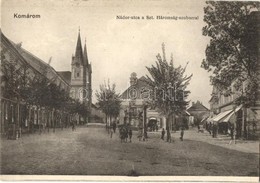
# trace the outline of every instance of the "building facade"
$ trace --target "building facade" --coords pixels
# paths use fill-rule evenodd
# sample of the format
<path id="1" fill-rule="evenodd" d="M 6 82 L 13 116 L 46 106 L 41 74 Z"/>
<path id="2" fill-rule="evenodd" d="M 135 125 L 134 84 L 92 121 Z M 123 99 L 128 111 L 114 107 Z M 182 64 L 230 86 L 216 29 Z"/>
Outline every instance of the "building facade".
<path id="1" fill-rule="evenodd" d="M 130 85 L 121 95 L 122 100 L 120 113 L 119 118 L 120 123 L 123 124 L 127 123 L 139 128 L 143 129 L 145 127 L 149 131 L 159 130 L 163 128 L 166 129 L 167 124 L 166 123 L 166 117 L 157 109 L 150 106 L 149 107 L 150 93 L 153 91 L 148 84 L 144 76 L 137 78 L 136 73 L 132 73 L 130 77 Z M 177 130 L 183 122 L 187 122 L 189 114 L 187 111 L 185 115 L 177 115 L 173 114 L 169 119 L 169 123 L 171 130 Z"/>
<path id="2" fill-rule="evenodd" d="M 187 111 L 190 115 L 190 116 L 194 117 L 192 119 L 194 120 L 190 121 L 190 125 L 202 125 L 205 119 L 206 120 L 209 116 L 210 114 L 210 110 L 201 103 L 203 102 L 198 101 L 196 102 L 192 102 L 192 104 L 187 110 Z"/>
<path id="3" fill-rule="evenodd" d="M 156 109 L 152 109 L 149 107 L 145 108 L 146 102 L 146 100 L 149 100 L 149 96 L 150 88 L 146 82 L 145 80 L 146 80 L 144 76 L 137 78 L 137 77 L 136 73 L 132 73 L 130 77 L 130 85 L 121 95 L 122 102 L 121 104 L 121 108 L 119 116 L 119 120 L 121 124 L 128 123 L 136 127 L 142 128 L 147 126 L 148 130 L 153 130 L 157 128 L 166 128 L 166 120 L 164 116 L 159 113 Z"/>
<path id="4" fill-rule="evenodd" d="M 18 93 L 14 90 L 15 94 L 10 97 L 6 96 L 7 84 L 10 85 L 10 78 L 15 82 L 19 80 L 19 82 L 26 78 L 21 84 L 29 83 L 37 78 L 46 78 L 48 82 L 58 86 L 59 90 L 64 91 L 74 99 L 87 106 L 89 112 L 86 120 L 91 120 L 94 122 L 104 122 L 104 115 L 96 106 L 92 104 L 92 67 L 88 60 L 86 41 L 85 42 L 84 49 L 82 49 L 80 31 L 78 34 L 75 55 L 72 56 L 71 67 L 71 71 L 57 71 L 50 65 L 51 57 L 48 64 L 22 47 L 21 43 L 16 44 L 10 40 L 0 31 L 1 35 L 1 68 L 0 115 L 0 128 L 1 136 L 13 136 L 10 138 L 16 138 L 23 133 L 29 133 L 47 128 L 53 128 L 54 132 L 56 128 L 61 128 L 69 126 L 72 120 L 76 119 L 78 123 L 84 121 L 77 113 L 75 117 L 67 111 L 66 112 L 65 106 L 58 109 L 50 108 L 35 104 L 30 104 L 23 100 L 19 89 L 19 84 L 14 83 L 14 89 L 16 86 Z M 7 65 L 13 68 L 4 68 L 8 66 Z M 93 112 L 93 116 L 91 116 L 91 111 Z"/>
<path id="5" fill-rule="evenodd" d="M 1 136 L 6 136 L 9 138 L 16 138 L 20 137 L 22 133 L 29 133 L 41 128 L 42 127 L 60 127 L 67 124 L 68 120 L 68 114 L 63 114 L 63 118 L 58 118 L 61 120 L 52 120 L 56 117 L 61 115 L 61 112 L 54 111 L 40 106 L 29 104 L 22 99 L 19 87 L 31 82 L 36 78 L 46 78 L 49 82 L 54 84 L 69 94 L 70 86 L 51 66 L 23 48 L 21 43 L 16 44 L 10 40 L 1 32 L 1 36 L 1 77 L 0 116 L 0 128 Z M 12 86 L 13 95 L 9 95 L 7 89 L 11 84 Z"/>
<path id="6" fill-rule="evenodd" d="M 256 70 L 257 84 L 258 86 L 256 90 L 256 100 L 247 105 L 243 104 L 237 104 L 237 99 L 244 96 L 245 89 L 250 81 L 246 79 L 242 84 L 242 89 L 238 91 L 235 87 L 236 81 L 235 79 L 229 88 L 225 91 L 219 89 L 215 86 L 213 86 L 212 96 L 209 101 L 210 105 L 210 117 L 207 122 L 213 123 L 217 123 L 219 127 L 219 132 L 224 133 L 228 133 L 230 127 L 234 128 L 237 138 L 259 138 L 260 134 L 260 84 L 260 65 L 259 61 L 260 49 L 259 51 L 260 45 L 259 39 L 260 31 L 260 12 L 252 12 L 249 16 L 249 20 L 247 29 L 247 33 L 244 40 L 246 45 L 249 50 L 250 57 L 254 60 L 256 60 L 256 65 L 253 66 Z"/>

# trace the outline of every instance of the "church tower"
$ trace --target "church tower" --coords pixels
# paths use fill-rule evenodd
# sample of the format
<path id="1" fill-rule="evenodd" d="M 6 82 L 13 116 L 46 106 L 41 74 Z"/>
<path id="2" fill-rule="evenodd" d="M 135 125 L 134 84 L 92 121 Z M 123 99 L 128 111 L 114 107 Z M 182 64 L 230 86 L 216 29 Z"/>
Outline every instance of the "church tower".
<path id="1" fill-rule="evenodd" d="M 76 46 L 75 55 L 72 55 L 71 70 L 71 97 L 83 103 L 89 108 L 89 109 L 91 113 L 92 95 L 92 80 L 91 82 L 92 69 L 91 65 L 88 60 L 86 43 L 86 39 L 85 41 L 84 50 L 83 52 L 81 41 L 80 30 L 79 30 L 77 42 Z"/>

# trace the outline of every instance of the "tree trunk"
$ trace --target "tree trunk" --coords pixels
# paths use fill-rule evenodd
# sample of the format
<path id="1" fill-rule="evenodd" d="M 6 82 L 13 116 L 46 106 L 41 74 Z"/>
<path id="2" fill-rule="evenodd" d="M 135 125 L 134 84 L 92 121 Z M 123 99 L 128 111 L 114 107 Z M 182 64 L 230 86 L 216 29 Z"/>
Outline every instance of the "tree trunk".
<path id="1" fill-rule="evenodd" d="M 166 117 L 166 128 L 167 138 L 167 142 L 171 142 L 171 126 L 169 118 L 170 120 L 170 114 L 167 114 Z"/>
<path id="2" fill-rule="evenodd" d="M 48 132 L 49 134 L 49 130 L 50 126 L 49 128 L 50 124 L 50 111 L 48 109 L 47 114 L 47 120 L 48 130 L 47 128 Z"/>
<path id="3" fill-rule="evenodd" d="M 57 118 L 56 114 L 57 116 L 56 111 L 54 108 L 53 115 L 53 131 L 55 134 L 56 124 L 56 116 Z"/>

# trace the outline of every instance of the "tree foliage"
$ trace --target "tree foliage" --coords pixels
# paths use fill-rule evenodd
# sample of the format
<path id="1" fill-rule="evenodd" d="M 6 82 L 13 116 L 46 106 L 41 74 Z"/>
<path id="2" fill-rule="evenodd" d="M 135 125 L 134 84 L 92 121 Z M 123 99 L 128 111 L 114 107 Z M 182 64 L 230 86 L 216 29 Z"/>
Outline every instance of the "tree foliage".
<path id="1" fill-rule="evenodd" d="M 98 106 L 102 111 L 104 113 L 108 116 L 111 117 L 115 117 L 119 115 L 121 105 L 120 94 L 116 92 L 116 85 L 114 84 L 110 85 L 109 80 L 107 84 L 105 81 L 105 83 L 100 85 L 100 90 L 98 91 L 96 91 L 97 103 Z"/>
<path id="2" fill-rule="evenodd" d="M 175 67 L 173 63 L 173 56 L 171 56 L 170 62 L 167 62 L 165 52 L 165 48 L 163 43 L 162 45 L 162 52 L 163 50 L 162 57 L 159 53 L 156 57 L 157 59 L 156 64 L 146 68 L 150 72 L 150 76 L 147 76 L 147 83 L 151 86 L 152 90 L 152 101 L 149 103 L 153 106 L 157 108 L 167 117 L 172 114 L 180 114 L 184 112 L 189 102 L 186 100 L 190 91 L 187 90 L 187 87 L 191 79 L 192 75 L 186 75 L 185 73 L 187 65 L 184 67 L 181 66 Z"/>
<path id="3" fill-rule="evenodd" d="M 259 2 L 249 2 L 217 1 L 206 1 L 207 5 L 204 9 L 204 20 L 207 25 L 203 27 L 202 32 L 204 36 L 210 36 L 210 42 L 206 49 L 206 58 L 202 62 L 202 67 L 206 70 L 212 73 L 211 80 L 212 84 L 222 91 L 230 91 L 229 88 L 234 81 L 236 90 L 243 91 L 243 81 L 248 81 L 245 92 L 246 96 L 252 98 L 248 100 L 254 100 L 255 94 L 254 92 L 257 88 L 257 83 L 254 78 L 256 78 L 257 74 L 256 66 L 258 61 L 256 54 L 252 54 L 252 52 L 249 40 L 250 32 L 249 26 L 250 14 L 254 11 L 259 11 Z"/>
<path id="4" fill-rule="evenodd" d="M 28 68 L 24 65 L 18 65 L 16 59 L 12 62 L 6 59 L 5 54 L 7 50 L 2 50 L 1 54 L 1 85 L 3 93 L 3 96 L 10 99 L 16 100 L 18 99 L 30 105 L 34 105 L 38 107 L 44 107 L 52 110 L 53 109 L 59 110 L 66 111 L 72 114 L 79 113 L 82 117 L 86 117 L 89 113 L 89 110 L 85 104 L 75 100 L 69 97 L 69 93 L 62 89 L 57 85 L 44 76 L 38 73 L 28 73 Z M 33 78 L 28 75 L 33 75 Z M 3 87 L 2 83 L 5 83 Z"/>

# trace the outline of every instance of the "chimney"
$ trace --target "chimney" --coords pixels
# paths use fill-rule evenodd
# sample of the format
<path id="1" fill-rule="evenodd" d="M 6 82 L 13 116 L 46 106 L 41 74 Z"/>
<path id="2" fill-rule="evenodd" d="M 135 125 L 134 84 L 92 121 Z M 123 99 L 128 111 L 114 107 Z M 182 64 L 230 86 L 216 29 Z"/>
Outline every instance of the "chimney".
<path id="1" fill-rule="evenodd" d="M 134 72 L 133 72 L 130 77 L 130 86 L 135 85 L 137 81 L 137 74 Z"/>

